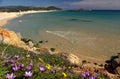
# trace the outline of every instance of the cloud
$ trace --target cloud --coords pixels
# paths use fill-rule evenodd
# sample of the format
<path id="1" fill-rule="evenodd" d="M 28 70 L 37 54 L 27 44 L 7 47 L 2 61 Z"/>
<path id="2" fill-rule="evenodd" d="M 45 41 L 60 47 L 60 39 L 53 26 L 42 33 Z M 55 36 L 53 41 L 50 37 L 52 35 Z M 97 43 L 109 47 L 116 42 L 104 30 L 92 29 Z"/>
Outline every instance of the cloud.
<path id="1" fill-rule="evenodd" d="M 120 9 L 120 0 L 84 0 L 80 1 L 70 3 L 68 4 L 74 7 L 79 7 L 93 9 Z"/>

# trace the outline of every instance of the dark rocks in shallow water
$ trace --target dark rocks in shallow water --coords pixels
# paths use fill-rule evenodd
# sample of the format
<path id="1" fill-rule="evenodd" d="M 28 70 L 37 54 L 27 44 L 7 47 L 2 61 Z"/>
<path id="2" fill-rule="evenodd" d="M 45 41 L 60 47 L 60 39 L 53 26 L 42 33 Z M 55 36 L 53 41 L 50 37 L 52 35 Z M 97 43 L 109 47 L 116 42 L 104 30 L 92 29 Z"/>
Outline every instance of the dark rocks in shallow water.
<path id="1" fill-rule="evenodd" d="M 79 20 L 82 22 L 93 22 L 90 20 Z"/>
<path id="2" fill-rule="evenodd" d="M 93 22 L 91 20 L 81 19 L 69 19 L 69 21 L 75 21 L 86 22 Z"/>
<path id="3" fill-rule="evenodd" d="M 39 43 L 43 43 L 43 40 L 42 40 L 40 41 L 39 42 Z"/>
<path id="4" fill-rule="evenodd" d="M 49 41 L 45 40 L 40 40 L 39 43 L 47 43 Z"/>
<path id="5" fill-rule="evenodd" d="M 78 21 L 80 19 L 71 19 L 68 21 Z"/>
<path id="6" fill-rule="evenodd" d="M 105 66 L 106 70 L 108 70 L 108 72 L 118 74 L 120 74 L 120 53 L 117 54 L 119 55 L 113 56 L 112 55 L 111 59 L 106 61 L 107 64 Z M 109 67 L 109 68 L 108 69 L 108 67 Z"/>

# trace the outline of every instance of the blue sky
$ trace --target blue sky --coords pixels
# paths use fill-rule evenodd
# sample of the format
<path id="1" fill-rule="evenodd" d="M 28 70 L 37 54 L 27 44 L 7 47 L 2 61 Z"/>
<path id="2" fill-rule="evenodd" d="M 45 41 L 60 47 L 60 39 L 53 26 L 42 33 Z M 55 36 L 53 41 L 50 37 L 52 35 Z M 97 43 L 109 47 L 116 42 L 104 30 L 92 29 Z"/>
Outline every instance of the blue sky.
<path id="1" fill-rule="evenodd" d="M 60 7 L 66 9 L 77 9 L 81 8 L 92 9 L 119 9 L 120 11 L 120 0 L 0 0 L 0 6 L 13 5 L 19 5 L 34 6 L 44 6 L 42 7 L 51 6 L 55 6 Z"/>

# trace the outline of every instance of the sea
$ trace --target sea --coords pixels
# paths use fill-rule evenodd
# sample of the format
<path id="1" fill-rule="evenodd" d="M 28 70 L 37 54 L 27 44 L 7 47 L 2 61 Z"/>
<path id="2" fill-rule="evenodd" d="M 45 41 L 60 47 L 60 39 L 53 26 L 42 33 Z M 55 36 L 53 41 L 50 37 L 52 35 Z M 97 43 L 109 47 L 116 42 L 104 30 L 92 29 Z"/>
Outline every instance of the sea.
<path id="1" fill-rule="evenodd" d="M 58 11 L 41 13 L 37 13 L 27 14 L 22 16 L 18 18 L 16 18 L 8 22 L 8 24 L 3 27 L 12 30 L 16 32 L 20 32 L 23 38 L 29 38 L 34 40 L 38 42 L 42 40 L 45 41 L 43 40 L 48 41 L 40 45 L 56 48 L 57 51 L 72 53 L 76 54 L 78 56 L 82 59 L 85 58 L 83 59 L 93 60 L 98 62 L 100 61 L 104 61 L 108 59 L 112 56 L 115 55 L 120 52 L 120 11 L 114 10 L 92 10 L 90 11 Z"/>

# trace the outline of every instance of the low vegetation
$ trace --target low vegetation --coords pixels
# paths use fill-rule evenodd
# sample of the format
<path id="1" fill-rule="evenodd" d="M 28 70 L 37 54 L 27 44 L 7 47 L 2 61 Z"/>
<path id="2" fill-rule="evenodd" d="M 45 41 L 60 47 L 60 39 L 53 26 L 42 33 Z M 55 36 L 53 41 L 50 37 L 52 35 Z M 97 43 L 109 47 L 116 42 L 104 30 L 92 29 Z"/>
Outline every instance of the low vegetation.
<path id="1" fill-rule="evenodd" d="M 101 74 L 98 72 L 90 73 L 92 72 L 82 72 L 78 74 L 77 73 L 73 73 L 72 70 L 76 67 L 72 65 L 66 60 L 65 60 L 58 54 L 53 55 L 49 54 L 50 53 L 46 51 L 38 54 L 32 53 L 34 52 L 27 51 L 21 48 L 16 47 L 11 45 L 0 44 L 0 52 L 3 52 L 3 51 L 7 46 L 7 48 L 4 52 L 4 55 L 0 57 L 0 79 L 29 79 L 27 78 L 32 79 L 109 79 L 106 75 L 102 74 Z M 86 63 L 86 60 L 82 62 Z"/>

